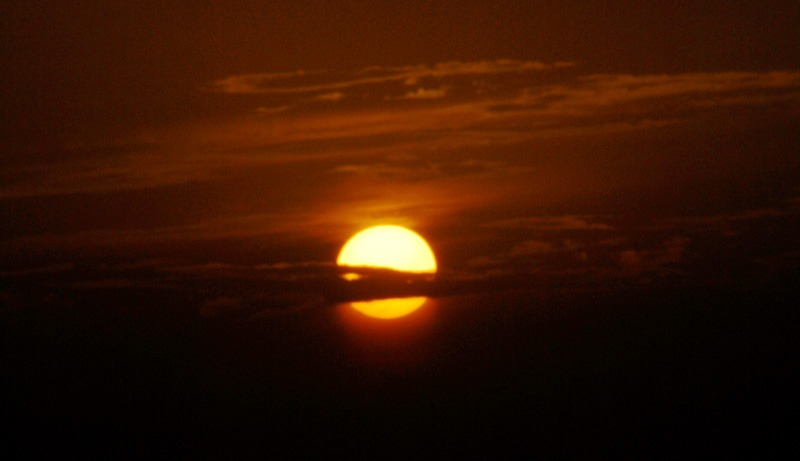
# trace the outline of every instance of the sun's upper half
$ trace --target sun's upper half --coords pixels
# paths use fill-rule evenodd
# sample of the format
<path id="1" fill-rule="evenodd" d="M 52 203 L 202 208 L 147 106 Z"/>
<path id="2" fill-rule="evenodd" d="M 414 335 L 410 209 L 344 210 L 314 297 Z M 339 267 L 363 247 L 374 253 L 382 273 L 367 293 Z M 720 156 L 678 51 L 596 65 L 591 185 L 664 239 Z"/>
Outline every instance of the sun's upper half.
<path id="1" fill-rule="evenodd" d="M 406 272 L 425 273 L 435 273 L 437 269 L 435 257 L 430 247 L 424 239 L 414 232 L 403 227 L 390 225 L 383 225 L 369 228 L 360 232 L 354 236 L 343 246 L 336 263 L 341 266 L 383 268 Z"/>

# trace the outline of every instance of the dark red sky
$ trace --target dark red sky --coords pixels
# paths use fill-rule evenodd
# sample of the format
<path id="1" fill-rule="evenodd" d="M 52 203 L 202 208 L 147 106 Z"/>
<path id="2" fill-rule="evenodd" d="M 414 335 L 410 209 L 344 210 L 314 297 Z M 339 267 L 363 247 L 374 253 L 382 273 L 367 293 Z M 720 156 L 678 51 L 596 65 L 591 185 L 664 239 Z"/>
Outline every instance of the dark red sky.
<path id="1" fill-rule="evenodd" d="M 757 452 L 796 446 L 797 305 L 800 267 L 800 1 L 515 1 L 24 1 L 0 3 L 0 406 L 8 429 L 0 439 L 8 452 L 101 450 L 111 459 L 134 453 L 225 459 L 286 450 L 301 452 L 387 451 L 497 453 L 510 447 L 545 454 L 616 449 L 635 459 L 687 454 Z M 374 224 L 404 224 L 423 235 L 436 253 L 439 271 L 434 281 L 379 276 L 345 283 L 333 265 L 340 248 L 355 232 Z M 430 297 L 418 311 L 393 323 L 360 316 L 346 300 L 420 294 Z"/>
<path id="2" fill-rule="evenodd" d="M 701 4 L 671 1 L 645 5 L 640 2 L 404 2 L 394 5 L 372 2 L 78 2 L 69 4 L 34 1 L 2 6 L 2 109 L 1 242 L 5 275 L 69 268 L 142 264 L 167 270 L 190 266 L 259 271 L 266 267 L 307 267 L 330 264 L 344 241 L 362 227 L 382 223 L 408 225 L 427 237 L 440 259 L 441 277 L 462 280 L 509 276 L 535 280 L 570 278 L 598 281 L 682 279 L 696 282 L 798 266 L 796 235 L 800 214 L 798 107 L 800 78 L 797 2 Z"/>

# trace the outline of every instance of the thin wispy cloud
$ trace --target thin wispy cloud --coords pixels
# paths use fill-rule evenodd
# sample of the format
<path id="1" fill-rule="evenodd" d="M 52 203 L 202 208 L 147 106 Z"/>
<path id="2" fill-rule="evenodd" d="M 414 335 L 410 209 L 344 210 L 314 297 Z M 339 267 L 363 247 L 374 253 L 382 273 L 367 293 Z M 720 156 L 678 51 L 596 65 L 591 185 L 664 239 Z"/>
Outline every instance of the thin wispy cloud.
<path id="1" fill-rule="evenodd" d="M 594 113 L 601 108 L 609 109 L 624 106 L 625 114 L 636 116 L 648 111 L 656 114 L 668 108 L 679 108 L 714 107 L 732 105 L 760 105 L 775 101 L 800 100 L 800 72 L 746 72 L 692 73 L 669 75 L 596 75 L 580 76 L 572 80 L 526 88 L 517 98 L 509 100 L 491 108 L 498 111 L 523 111 L 531 113 L 549 113 L 556 116 L 582 116 Z M 660 103 L 660 105 L 644 104 L 647 100 Z"/>
<path id="2" fill-rule="evenodd" d="M 796 215 L 800 215 L 800 211 L 794 208 L 790 205 L 784 208 L 765 208 L 761 209 L 745 210 L 735 213 L 731 213 L 695 216 L 686 216 L 667 219 L 660 222 L 654 226 L 654 228 L 677 229 L 685 229 L 700 232 L 712 231 L 711 232 L 731 233 L 733 227 L 744 225 L 750 223 Z"/>
<path id="3" fill-rule="evenodd" d="M 489 224 L 489 227 L 510 228 L 522 228 L 530 230 L 547 231 L 574 230 L 613 230 L 615 227 L 599 222 L 594 222 L 590 218 L 568 215 L 563 216 L 543 217 L 523 217 L 500 221 Z"/>
<path id="4" fill-rule="evenodd" d="M 546 254 L 556 251 L 556 247 L 552 244 L 548 242 L 537 240 L 528 240 L 520 243 L 510 250 L 509 255 L 511 257 Z"/>
<path id="5" fill-rule="evenodd" d="M 438 88 L 428 89 L 420 87 L 415 91 L 411 91 L 406 93 L 402 98 L 405 99 L 440 99 L 446 96 L 446 90 L 443 88 Z"/>
<path id="6" fill-rule="evenodd" d="M 256 112 L 263 115 L 267 115 L 276 114 L 284 111 L 290 108 L 290 106 L 268 107 L 262 107 L 264 106 L 255 108 Z"/>
<path id="7" fill-rule="evenodd" d="M 328 101 L 333 102 L 338 101 L 344 98 L 346 96 L 341 92 L 336 92 L 326 93 L 315 96 L 314 100 L 324 101 Z"/>
<path id="8" fill-rule="evenodd" d="M 297 84 L 297 77 L 304 77 L 309 74 L 303 71 L 293 72 L 236 75 L 212 82 L 210 90 L 230 94 L 272 94 L 303 93 L 336 90 L 388 82 L 400 82 L 412 86 L 424 78 L 434 78 L 438 79 L 456 76 L 513 73 L 551 70 L 569 66 L 573 63 L 562 63 L 548 64 L 532 61 L 499 60 L 494 61 L 440 63 L 432 66 L 423 65 L 398 67 L 370 67 L 339 76 L 342 80 L 309 85 Z"/>
<path id="9" fill-rule="evenodd" d="M 777 101 L 795 103 L 800 100 L 800 72 L 732 72 L 661 75 L 580 75 L 566 64 L 503 60 L 471 63 L 444 63 L 431 66 L 362 69 L 351 73 L 359 78 L 319 84 L 314 87 L 298 86 L 274 87 L 297 93 L 319 92 L 313 98 L 338 104 L 318 112 L 306 105 L 301 113 L 293 110 L 295 101 L 266 106 L 261 100 L 252 113 L 233 118 L 181 125 L 132 135 L 127 141 L 142 147 L 119 154 L 111 144 L 106 155 L 85 156 L 85 151 L 98 148 L 74 145 L 59 163 L 10 165 L 1 174 L 0 197 L 12 197 L 140 189 L 230 178 L 250 172 L 254 167 L 338 158 L 343 160 L 404 154 L 442 157 L 463 149 L 493 149 L 543 138 L 568 138 L 607 133 L 625 133 L 688 123 L 702 111 L 733 104 L 755 106 Z M 227 79 L 217 85 L 224 94 L 273 88 L 274 83 L 313 78 L 324 82 L 327 73 L 296 72 Z M 386 81 L 397 82 L 403 89 L 395 93 L 377 92 L 374 105 L 352 105 L 340 89 Z M 451 89 L 419 85 L 423 79 L 438 79 L 443 86 L 453 83 L 446 80 L 462 76 L 477 76 L 489 80 L 496 78 L 497 91 L 480 92 L 471 85 Z M 430 105 L 401 106 L 403 101 L 383 99 L 388 95 L 396 99 L 429 99 Z M 558 78 L 548 77 L 554 70 L 562 70 Z M 511 74 L 520 78 L 500 78 Z"/>
<path id="10" fill-rule="evenodd" d="M 57 264 L 53 264 L 43 267 L 37 267 L 17 270 L 5 271 L 0 271 L 0 276 L 9 277 L 39 275 L 59 273 L 69 271 L 75 269 L 75 265 L 72 263 L 59 263 Z"/>
<path id="11" fill-rule="evenodd" d="M 330 261 L 305 261 L 301 262 L 280 262 L 268 264 L 261 264 L 254 267 L 256 270 L 273 271 L 280 271 L 296 269 L 301 269 L 319 267 L 333 267 L 334 263 Z"/>

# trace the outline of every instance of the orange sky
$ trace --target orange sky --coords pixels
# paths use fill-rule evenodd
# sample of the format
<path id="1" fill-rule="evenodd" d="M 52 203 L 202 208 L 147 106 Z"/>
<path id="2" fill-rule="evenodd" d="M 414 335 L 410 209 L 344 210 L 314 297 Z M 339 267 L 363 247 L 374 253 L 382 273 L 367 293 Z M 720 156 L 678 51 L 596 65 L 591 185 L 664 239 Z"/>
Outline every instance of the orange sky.
<path id="1" fill-rule="evenodd" d="M 38 271 L 106 270 L 99 278 L 126 278 L 110 269 L 132 264 L 167 271 L 187 267 L 258 272 L 264 268 L 324 268 L 351 234 L 371 224 L 404 224 L 426 236 L 437 253 L 445 280 L 512 279 L 527 283 L 550 281 L 593 283 L 703 283 L 800 266 L 795 236 L 800 218 L 799 159 L 800 71 L 797 2 L 769 6 L 727 3 L 724 8 L 679 2 L 592 4 L 584 2 L 509 2 L 502 5 L 411 2 L 391 6 L 369 2 L 292 2 L 286 5 L 271 2 L 141 3 L 78 2 L 70 7 L 36 1 L 2 7 L 2 166 L 0 173 L 0 249 L 7 278 Z"/>

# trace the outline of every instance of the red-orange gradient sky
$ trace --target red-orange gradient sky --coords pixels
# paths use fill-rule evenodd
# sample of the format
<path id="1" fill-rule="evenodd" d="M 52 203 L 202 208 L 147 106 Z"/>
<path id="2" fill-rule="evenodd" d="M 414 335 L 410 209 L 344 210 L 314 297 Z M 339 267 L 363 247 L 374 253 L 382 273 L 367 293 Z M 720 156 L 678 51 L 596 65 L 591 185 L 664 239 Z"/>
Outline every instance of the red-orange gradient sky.
<path id="1" fill-rule="evenodd" d="M 798 7 L 795 1 L 704 6 L 681 2 L 638 3 L 536 2 L 404 2 L 395 6 L 372 2 L 187 2 L 74 2 L 68 7 L 56 2 L 33 1 L 2 6 L 2 129 L 0 188 L 2 276 L 87 270 L 110 283 L 137 283 L 122 269 L 136 266 L 160 273 L 202 272 L 204 277 L 248 273 L 276 278 L 314 274 L 331 265 L 341 245 L 355 232 L 371 224 L 404 224 L 423 234 L 435 248 L 444 280 L 520 279 L 528 283 L 702 283 L 734 280 L 800 266 L 796 236 L 800 215 Z"/>
<path id="2" fill-rule="evenodd" d="M 359 460 L 445 452 L 451 457 L 495 459 L 516 449 L 548 459 L 570 451 L 578 458 L 642 459 L 747 453 L 754 459 L 786 457 L 797 446 L 797 336 L 800 290 L 800 1 L 756 1 L 334 0 L 13 0 L 0 2 L 0 403 L 6 427 L 0 439 L 5 452 L 49 459 L 71 452 L 103 451 L 100 458 L 271 459 L 283 449 L 294 458 L 327 459 L 357 452 Z M 436 254 L 437 276 L 363 271 L 365 278 L 345 282 L 334 265 L 342 245 L 359 230 L 378 224 L 406 226 L 423 236 Z M 351 301 L 425 295 L 426 302 L 400 320 L 374 319 L 352 309 Z"/>

